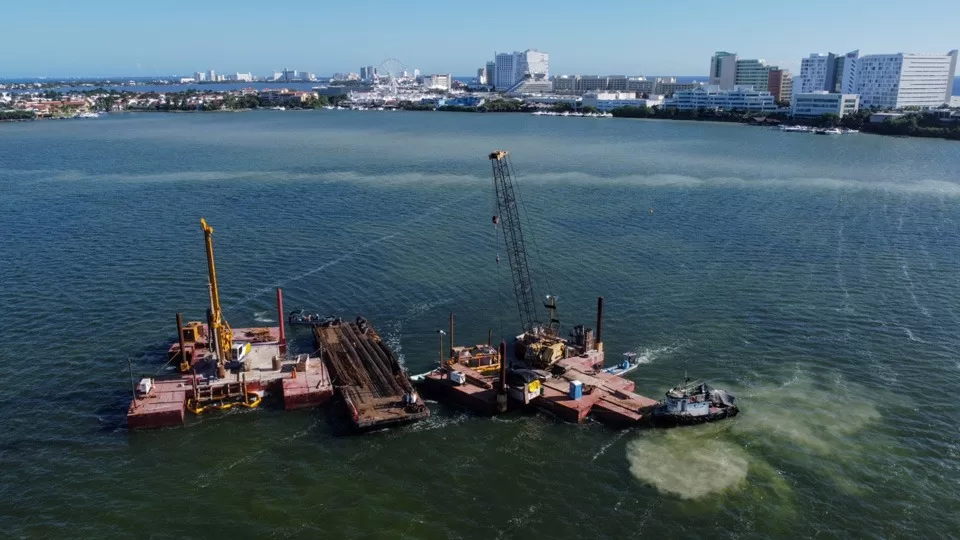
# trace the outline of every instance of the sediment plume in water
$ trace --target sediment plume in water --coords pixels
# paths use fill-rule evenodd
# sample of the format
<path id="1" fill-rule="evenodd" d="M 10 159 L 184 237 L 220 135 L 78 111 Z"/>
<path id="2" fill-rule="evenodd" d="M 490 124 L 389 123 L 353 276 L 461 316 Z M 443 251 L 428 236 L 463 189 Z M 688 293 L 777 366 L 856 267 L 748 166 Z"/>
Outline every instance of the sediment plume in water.
<path id="1" fill-rule="evenodd" d="M 627 445 L 627 457 L 632 475 L 662 492 L 688 499 L 695 499 L 735 487 L 746 480 L 748 472 L 748 455 L 742 448 L 731 442 L 708 438 L 701 434 L 686 433 L 682 430 L 675 430 L 645 433 Z"/>
<path id="2" fill-rule="evenodd" d="M 730 490 L 737 490 L 752 482 L 747 478 L 759 475 L 774 481 L 770 484 L 782 497 L 789 492 L 789 486 L 774 473 L 778 469 L 764 458 L 772 452 L 796 465 L 831 478 L 837 486 L 849 492 L 855 480 L 842 475 L 847 471 L 856 469 L 856 461 L 866 448 L 855 435 L 880 418 L 880 413 L 865 388 L 842 380 L 818 381 L 809 376 L 798 375 L 785 384 L 754 387 L 746 390 L 731 388 L 743 412 L 733 419 L 705 425 L 644 432 L 627 444 L 626 455 L 631 473 L 636 479 L 665 493 L 688 499 L 695 499 Z"/>
<path id="3" fill-rule="evenodd" d="M 782 386 L 763 386 L 739 392 L 738 396 L 745 412 L 731 426 L 732 432 L 751 438 L 759 438 L 761 442 L 770 442 L 776 439 L 778 444 L 790 443 L 805 453 L 811 451 L 821 454 L 833 454 L 842 453 L 854 443 L 850 436 L 862 430 L 866 425 L 880 419 L 880 414 L 868 391 L 861 386 L 838 379 L 819 383 L 808 376 L 798 375 Z"/>

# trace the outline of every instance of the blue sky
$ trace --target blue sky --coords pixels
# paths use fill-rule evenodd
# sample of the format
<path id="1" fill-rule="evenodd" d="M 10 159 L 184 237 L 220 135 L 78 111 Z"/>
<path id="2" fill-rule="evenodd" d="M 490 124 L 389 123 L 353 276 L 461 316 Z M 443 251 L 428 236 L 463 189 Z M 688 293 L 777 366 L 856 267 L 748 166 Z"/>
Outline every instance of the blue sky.
<path id="1" fill-rule="evenodd" d="M 960 0 L 903 0 L 777 2 L 770 0 L 691 0 L 672 2 L 554 0 L 546 2 L 403 0 L 372 0 L 281 2 L 237 0 L 170 0 L 155 2 L 100 0 L 11 0 L 0 7 L 0 77 L 153 75 L 190 73 L 213 68 L 220 72 L 251 71 L 259 75 L 285 68 L 313 71 L 320 75 L 352 71 L 394 56 L 411 69 L 471 76 L 494 52 L 536 48 L 549 53 L 552 74 L 704 75 L 715 50 L 735 51 L 745 58 L 761 58 L 796 71 L 801 58 L 812 52 L 860 50 L 862 54 L 888 52 L 944 53 L 960 46 Z"/>

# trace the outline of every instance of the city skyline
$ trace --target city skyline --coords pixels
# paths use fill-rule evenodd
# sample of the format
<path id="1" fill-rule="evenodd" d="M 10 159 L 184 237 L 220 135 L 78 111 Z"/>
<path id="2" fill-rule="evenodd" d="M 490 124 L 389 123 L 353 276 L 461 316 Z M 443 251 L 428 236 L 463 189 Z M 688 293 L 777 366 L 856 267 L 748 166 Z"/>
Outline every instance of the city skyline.
<path id="1" fill-rule="evenodd" d="M 264 10 L 261 4 L 241 1 L 193 3 L 175 0 L 159 8 L 106 0 L 93 7 L 73 2 L 19 3 L 5 8 L 5 19 L 22 21 L 0 33 L 0 50 L 17 52 L 0 60 L 0 78 L 188 75 L 200 70 L 265 74 L 286 68 L 308 69 L 320 75 L 358 71 L 361 65 L 376 65 L 386 58 L 398 58 L 411 70 L 467 76 L 493 58 L 494 53 L 532 48 L 551 53 L 551 74 L 707 75 L 710 56 L 719 49 L 735 52 L 743 58 L 760 58 L 797 74 L 801 59 L 813 52 L 860 50 L 862 54 L 908 52 L 942 54 L 958 46 L 955 29 L 960 19 L 960 3 L 939 0 L 914 2 L 909 9 L 924 16 L 904 17 L 899 3 L 881 0 L 864 11 L 858 3 L 809 0 L 801 13 L 791 6 L 778 7 L 767 2 L 745 0 L 734 13 L 690 5 L 636 5 L 619 1 L 591 7 L 597 17 L 570 15 L 583 9 L 583 3 L 557 0 L 545 7 L 494 0 L 477 7 L 425 0 L 416 9 L 373 0 L 360 0 L 349 5 L 299 6 L 294 28 L 288 10 Z M 592 29 L 602 28 L 603 39 L 589 39 Z M 826 14 L 843 12 L 851 17 L 830 17 Z M 823 18 L 810 18 L 809 13 L 825 13 Z M 759 18 L 743 17 L 742 13 L 757 13 Z"/>

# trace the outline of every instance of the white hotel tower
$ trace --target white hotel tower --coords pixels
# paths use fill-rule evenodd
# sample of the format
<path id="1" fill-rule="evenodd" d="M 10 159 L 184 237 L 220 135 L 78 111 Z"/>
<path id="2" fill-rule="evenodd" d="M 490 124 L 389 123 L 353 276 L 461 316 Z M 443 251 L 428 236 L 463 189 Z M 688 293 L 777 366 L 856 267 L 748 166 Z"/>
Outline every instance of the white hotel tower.
<path id="1" fill-rule="evenodd" d="M 498 90 L 506 91 L 524 81 L 549 85 L 549 54 L 531 49 L 521 52 L 495 54 L 495 70 L 493 83 Z"/>
<path id="2" fill-rule="evenodd" d="M 954 50 L 945 55 L 907 54 L 903 53 L 870 55 L 859 58 L 857 69 L 856 93 L 861 95 L 861 108 L 888 108 L 895 109 L 907 107 L 932 108 L 950 102 L 954 78 L 956 74 L 958 51 Z"/>

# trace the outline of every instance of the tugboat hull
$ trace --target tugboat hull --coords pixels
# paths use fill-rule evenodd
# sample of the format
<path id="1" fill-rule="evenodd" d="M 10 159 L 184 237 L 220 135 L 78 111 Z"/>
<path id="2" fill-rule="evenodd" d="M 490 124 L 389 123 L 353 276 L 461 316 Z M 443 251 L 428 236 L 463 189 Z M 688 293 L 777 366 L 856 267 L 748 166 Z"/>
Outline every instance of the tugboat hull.
<path id="1" fill-rule="evenodd" d="M 739 409 L 735 406 L 716 410 L 704 415 L 698 415 L 665 413 L 655 412 L 651 417 L 651 424 L 655 427 L 661 427 L 666 428 L 671 427 L 702 424 L 716 421 L 735 416 L 739 413 Z"/>

